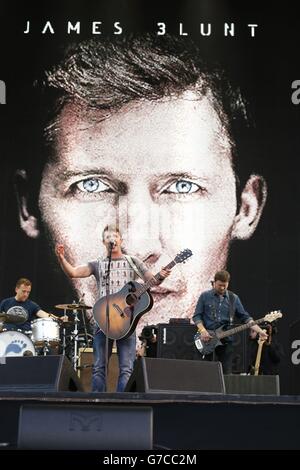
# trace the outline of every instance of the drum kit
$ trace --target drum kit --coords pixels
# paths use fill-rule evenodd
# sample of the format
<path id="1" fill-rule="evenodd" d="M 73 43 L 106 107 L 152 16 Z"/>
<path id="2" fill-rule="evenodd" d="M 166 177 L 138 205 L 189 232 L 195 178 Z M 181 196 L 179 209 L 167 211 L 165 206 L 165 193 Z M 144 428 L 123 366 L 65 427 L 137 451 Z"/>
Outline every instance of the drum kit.
<path id="1" fill-rule="evenodd" d="M 18 330 L 18 325 L 27 320 L 16 311 L 4 312 L 0 312 L 0 357 L 17 356 L 30 356 L 56 354 L 66 355 L 70 359 L 75 370 L 78 368 L 79 354 L 78 356 L 79 348 L 87 348 L 92 346 L 92 335 L 88 333 L 87 325 L 84 311 L 93 308 L 82 303 L 74 302 L 70 304 L 59 304 L 54 307 L 64 311 L 64 316 L 69 315 L 70 321 L 61 321 L 59 317 L 39 318 L 31 322 L 31 331 L 26 331 Z M 5 330 L 5 323 L 13 324 L 17 330 Z"/>

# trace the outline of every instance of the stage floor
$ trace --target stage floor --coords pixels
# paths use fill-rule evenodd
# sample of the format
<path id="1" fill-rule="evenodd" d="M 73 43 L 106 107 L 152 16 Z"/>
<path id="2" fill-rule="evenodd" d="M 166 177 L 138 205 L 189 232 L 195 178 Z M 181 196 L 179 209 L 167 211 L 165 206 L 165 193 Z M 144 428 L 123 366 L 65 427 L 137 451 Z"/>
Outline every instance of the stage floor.
<path id="1" fill-rule="evenodd" d="M 47 392 L 1 391 L 0 396 L 0 413 L 1 417 L 0 438 L 1 449 L 12 450 L 21 448 L 28 449 L 102 450 L 106 449 L 203 450 L 294 449 L 300 449 L 299 433 L 300 413 L 300 396 L 246 395 L 237 395 L 202 393 L 94 393 L 72 392 Z"/>

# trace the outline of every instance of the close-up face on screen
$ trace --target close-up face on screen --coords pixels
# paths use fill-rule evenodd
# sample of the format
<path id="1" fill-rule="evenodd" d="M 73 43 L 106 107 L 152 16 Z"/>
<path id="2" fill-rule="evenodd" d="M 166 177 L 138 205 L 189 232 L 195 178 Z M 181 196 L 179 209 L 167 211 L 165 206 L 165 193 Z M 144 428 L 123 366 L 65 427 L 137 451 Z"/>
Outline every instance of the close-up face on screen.
<path id="1" fill-rule="evenodd" d="M 225 375 L 279 375 L 282 394 L 298 393 L 299 333 L 299 273 L 298 180 L 300 79 L 296 62 L 299 20 L 283 8 L 270 11 L 254 2 L 241 5 L 231 1 L 175 1 L 172 5 L 134 1 L 100 1 L 92 7 L 76 1 L 72 8 L 64 0 L 60 9 L 48 4 L 45 9 L 28 4 L 15 11 L 6 1 L 0 21 L 0 37 L 3 47 L 0 74 L 0 146 L 2 182 L 0 186 L 0 356 L 21 355 L 28 350 L 34 356 L 65 356 L 78 373 L 81 349 L 90 351 L 90 390 L 102 393 L 107 356 L 118 354 L 120 374 L 116 391 L 124 391 L 137 356 L 161 358 L 171 330 L 170 359 L 206 359 L 201 349 L 221 327 L 225 331 L 261 318 L 262 328 L 241 329 L 240 336 L 227 334 L 210 353 L 209 362 L 221 362 Z M 275 369 L 259 369 L 256 363 L 265 359 L 263 351 L 256 357 L 258 340 L 268 341 L 266 345 L 280 343 L 280 357 Z M 20 285 L 27 287 L 26 299 L 15 294 Z M 16 312 L 25 311 L 26 321 Z"/>

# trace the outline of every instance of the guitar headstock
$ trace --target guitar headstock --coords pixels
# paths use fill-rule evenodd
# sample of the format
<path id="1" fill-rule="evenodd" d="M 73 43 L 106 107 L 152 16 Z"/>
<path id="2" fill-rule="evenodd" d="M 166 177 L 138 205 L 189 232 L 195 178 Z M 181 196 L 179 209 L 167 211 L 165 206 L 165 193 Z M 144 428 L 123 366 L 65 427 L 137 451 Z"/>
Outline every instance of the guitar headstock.
<path id="1" fill-rule="evenodd" d="M 268 314 L 265 315 L 264 320 L 270 323 L 277 319 L 282 317 L 283 316 L 281 311 L 279 310 L 277 311 L 273 311 Z"/>
<path id="2" fill-rule="evenodd" d="M 192 256 L 193 253 L 192 252 L 190 249 L 185 249 L 179 253 L 175 256 L 174 260 L 176 263 L 180 263 L 185 262 L 188 258 Z"/>

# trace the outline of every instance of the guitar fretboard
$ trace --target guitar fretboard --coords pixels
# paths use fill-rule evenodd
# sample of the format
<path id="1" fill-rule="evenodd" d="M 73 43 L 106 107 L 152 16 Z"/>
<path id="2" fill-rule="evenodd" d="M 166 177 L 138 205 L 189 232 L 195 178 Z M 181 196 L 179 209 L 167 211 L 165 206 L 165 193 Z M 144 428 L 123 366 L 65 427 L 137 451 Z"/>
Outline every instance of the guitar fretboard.
<path id="1" fill-rule="evenodd" d="M 157 283 L 160 279 L 160 273 L 157 273 L 155 276 L 140 287 L 139 286 L 135 292 L 135 296 L 136 295 L 139 297 L 150 288 L 156 285 L 157 285 Z M 176 262 L 174 259 L 173 261 L 168 264 L 168 265 L 163 268 L 165 269 L 171 269 L 175 266 Z"/>
<path id="2" fill-rule="evenodd" d="M 250 328 L 255 325 L 259 324 L 265 321 L 265 317 L 264 317 L 257 320 L 253 320 L 245 324 L 239 326 L 232 329 L 223 331 L 217 334 L 217 337 L 220 339 L 224 338 L 242 331 L 246 329 Z"/>

